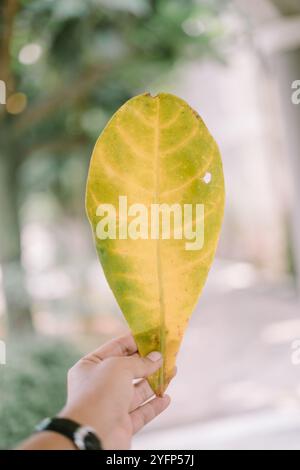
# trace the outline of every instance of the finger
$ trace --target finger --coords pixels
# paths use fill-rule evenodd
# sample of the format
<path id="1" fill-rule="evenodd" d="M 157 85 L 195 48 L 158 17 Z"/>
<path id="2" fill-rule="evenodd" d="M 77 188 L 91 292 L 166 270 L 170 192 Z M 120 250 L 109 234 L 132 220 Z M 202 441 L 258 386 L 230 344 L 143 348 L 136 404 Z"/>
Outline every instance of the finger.
<path id="1" fill-rule="evenodd" d="M 162 356 L 159 352 L 155 351 L 150 353 L 147 357 L 143 358 L 137 356 L 133 356 L 126 359 L 126 367 L 130 372 L 132 376 L 132 379 L 141 378 L 145 378 L 157 371 L 162 365 L 163 361 Z"/>
<path id="2" fill-rule="evenodd" d="M 137 408 L 143 404 L 155 395 L 148 381 L 144 380 L 136 379 L 138 381 L 135 383 L 134 390 L 134 394 L 130 407 L 130 412 L 134 411 Z M 177 368 L 175 365 L 173 372 L 172 379 L 176 376 L 177 372 Z"/>
<path id="3" fill-rule="evenodd" d="M 112 340 L 108 342 L 94 351 L 85 356 L 85 359 L 94 360 L 92 361 L 98 362 L 111 357 L 129 356 L 137 352 L 137 347 L 134 338 L 130 333 L 126 335 Z"/>
<path id="4" fill-rule="evenodd" d="M 153 396 L 154 396 L 154 393 L 147 380 L 141 380 L 134 388 L 134 394 L 130 407 L 130 412 L 133 411 L 139 407 Z"/>
<path id="5" fill-rule="evenodd" d="M 166 395 L 161 398 L 159 397 L 155 398 L 151 401 L 142 406 L 131 413 L 130 415 L 132 422 L 132 426 L 134 434 L 143 428 L 147 424 L 160 414 L 169 406 L 170 402 L 170 396 Z"/>

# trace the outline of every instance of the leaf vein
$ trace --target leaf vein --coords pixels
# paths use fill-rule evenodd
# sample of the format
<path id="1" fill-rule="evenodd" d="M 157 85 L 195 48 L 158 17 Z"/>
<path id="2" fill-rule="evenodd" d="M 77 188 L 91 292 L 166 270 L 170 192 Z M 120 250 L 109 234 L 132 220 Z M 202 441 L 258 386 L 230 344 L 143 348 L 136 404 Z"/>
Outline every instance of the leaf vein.
<path id="1" fill-rule="evenodd" d="M 197 134 L 199 130 L 198 126 L 196 125 L 187 137 L 182 140 L 177 144 L 164 152 L 164 158 L 175 153 L 179 150 L 180 150 L 189 144 Z"/>
<path id="2" fill-rule="evenodd" d="M 197 180 L 197 179 L 205 176 L 205 174 L 209 168 L 213 161 L 214 157 L 212 156 L 206 163 L 204 167 L 200 168 L 200 170 L 192 177 L 181 185 L 174 188 L 170 190 L 164 191 L 162 194 L 164 197 L 186 188 L 186 187 L 190 186 L 190 184 Z"/>
<path id="3" fill-rule="evenodd" d="M 141 149 L 140 148 L 138 149 L 134 147 L 136 147 L 136 143 L 132 140 L 120 125 L 119 124 L 116 128 L 118 132 L 119 136 L 123 142 L 136 157 L 140 160 L 142 160 L 148 162 L 152 161 L 151 157 L 145 152 Z"/>

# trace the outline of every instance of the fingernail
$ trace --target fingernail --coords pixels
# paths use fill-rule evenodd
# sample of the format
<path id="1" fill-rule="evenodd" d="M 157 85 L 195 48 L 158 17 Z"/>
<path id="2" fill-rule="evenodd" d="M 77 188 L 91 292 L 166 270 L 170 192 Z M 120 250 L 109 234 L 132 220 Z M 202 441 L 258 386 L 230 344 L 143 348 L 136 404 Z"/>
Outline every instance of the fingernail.
<path id="1" fill-rule="evenodd" d="M 155 362 L 159 361 L 162 357 L 161 353 L 157 351 L 153 351 L 155 352 L 151 352 L 147 357 L 152 361 Z"/>
<path id="2" fill-rule="evenodd" d="M 163 395 L 162 399 L 167 403 L 170 403 L 171 399 L 169 395 Z"/>

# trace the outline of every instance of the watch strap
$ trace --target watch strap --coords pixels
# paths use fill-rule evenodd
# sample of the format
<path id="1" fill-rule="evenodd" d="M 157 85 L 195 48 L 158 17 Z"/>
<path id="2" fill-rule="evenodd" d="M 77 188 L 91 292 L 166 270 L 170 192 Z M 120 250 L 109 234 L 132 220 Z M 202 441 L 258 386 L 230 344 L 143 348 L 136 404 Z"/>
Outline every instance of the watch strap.
<path id="1" fill-rule="evenodd" d="M 75 448 L 79 450 L 100 450 L 102 449 L 100 441 L 95 432 L 91 427 L 83 426 L 72 420 L 67 418 L 56 417 L 52 418 L 47 418 L 40 423 L 36 428 L 36 432 L 46 431 L 50 431 L 58 433 L 68 438 L 73 443 Z"/>

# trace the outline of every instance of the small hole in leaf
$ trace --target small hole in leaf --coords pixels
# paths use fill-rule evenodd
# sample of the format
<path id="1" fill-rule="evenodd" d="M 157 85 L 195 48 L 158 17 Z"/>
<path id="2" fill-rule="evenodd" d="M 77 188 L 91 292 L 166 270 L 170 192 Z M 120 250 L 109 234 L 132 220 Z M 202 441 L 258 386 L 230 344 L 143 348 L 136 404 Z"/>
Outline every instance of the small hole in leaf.
<path id="1" fill-rule="evenodd" d="M 205 184 L 209 184 L 211 182 L 212 178 L 212 174 L 208 172 L 207 171 L 203 178 L 203 180 Z"/>

